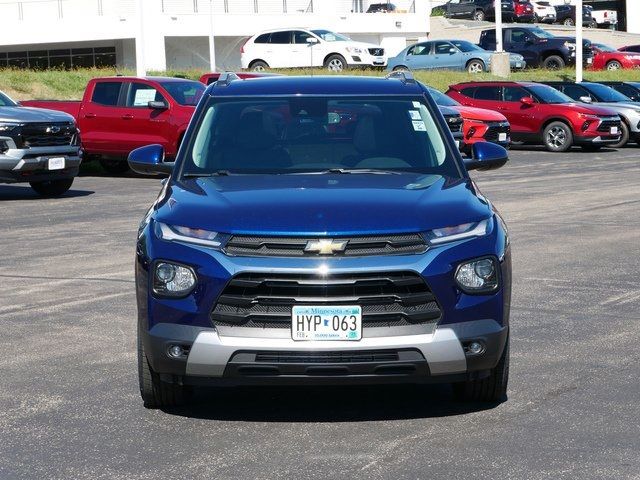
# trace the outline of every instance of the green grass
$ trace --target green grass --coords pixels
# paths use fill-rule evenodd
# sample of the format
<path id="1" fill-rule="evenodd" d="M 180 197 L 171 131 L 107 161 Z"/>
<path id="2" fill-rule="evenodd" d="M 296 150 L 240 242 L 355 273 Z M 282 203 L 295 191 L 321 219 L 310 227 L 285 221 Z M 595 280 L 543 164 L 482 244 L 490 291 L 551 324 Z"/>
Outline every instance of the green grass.
<path id="1" fill-rule="evenodd" d="M 115 75 L 116 73 L 134 74 L 130 71 L 117 72 L 113 69 L 81 69 L 68 71 L 60 70 L 49 70 L 41 71 L 10 69 L 0 69 L 0 89 L 17 100 L 36 99 L 55 99 L 64 100 L 81 98 L 86 85 L 90 78 Z M 440 90 L 445 91 L 449 85 L 470 80 L 490 80 L 499 78 L 488 74 L 471 75 L 465 72 L 449 71 L 437 71 L 427 72 L 423 71 L 414 73 L 417 79 Z M 530 69 L 523 72 L 512 72 L 510 79 L 518 81 L 574 80 L 575 70 L 550 71 L 535 69 Z M 623 70 L 612 72 L 605 71 L 597 72 L 585 72 L 585 80 L 596 81 L 617 80 L 640 81 L 640 73 L 636 70 Z M 298 70 L 281 70 L 276 72 L 291 75 L 327 75 L 327 71 L 320 69 L 300 69 Z M 198 70 L 183 71 L 155 72 L 151 73 L 174 76 L 181 76 L 192 79 L 198 79 L 203 72 Z M 383 75 L 386 73 L 378 70 L 351 70 L 347 74 L 358 75 Z"/>

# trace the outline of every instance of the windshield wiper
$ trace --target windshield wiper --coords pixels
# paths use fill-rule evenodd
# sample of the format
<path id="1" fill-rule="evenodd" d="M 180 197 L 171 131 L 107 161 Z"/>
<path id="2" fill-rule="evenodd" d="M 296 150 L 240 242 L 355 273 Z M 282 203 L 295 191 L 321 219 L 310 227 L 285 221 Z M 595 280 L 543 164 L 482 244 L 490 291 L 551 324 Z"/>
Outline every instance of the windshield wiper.
<path id="1" fill-rule="evenodd" d="M 301 173 L 320 174 L 383 174 L 398 175 L 402 174 L 402 172 L 390 170 L 378 169 L 356 168 L 332 168 L 324 170 L 315 172 L 303 172 Z"/>
<path id="2" fill-rule="evenodd" d="M 200 173 L 186 173 L 181 176 L 184 178 L 197 178 L 204 177 L 223 176 L 227 176 L 232 175 L 230 171 L 226 170 L 218 170 L 214 172 Z"/>

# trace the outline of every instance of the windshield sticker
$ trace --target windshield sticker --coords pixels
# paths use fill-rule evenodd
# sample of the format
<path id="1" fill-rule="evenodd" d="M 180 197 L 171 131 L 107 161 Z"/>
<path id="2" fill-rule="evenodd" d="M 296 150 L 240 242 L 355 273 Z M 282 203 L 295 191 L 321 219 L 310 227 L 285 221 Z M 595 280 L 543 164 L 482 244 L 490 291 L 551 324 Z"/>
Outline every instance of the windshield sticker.
<path id="1" fill-rule="evenodd" d="M 413 120 L 421 120 L 421 116 L 419 111 L 415 110 L 410 110 L 409 113 L 410 118 Z"/>
<path id="2" fill-rule="evenodd" d="M 156 97 L 156 89 L 139 89 L 135 91 L 135 96 L 133 106 L 147 106 L 150 101 L 154 101 Z"/>
<path id="3" fill-rule="evenodd" d="M 413 120 L 412 122 L 414 130 L 417 131 L 421 131 L 426 132 L 427 129 L 425 124 L 423 120 L 417 121 Z"/>

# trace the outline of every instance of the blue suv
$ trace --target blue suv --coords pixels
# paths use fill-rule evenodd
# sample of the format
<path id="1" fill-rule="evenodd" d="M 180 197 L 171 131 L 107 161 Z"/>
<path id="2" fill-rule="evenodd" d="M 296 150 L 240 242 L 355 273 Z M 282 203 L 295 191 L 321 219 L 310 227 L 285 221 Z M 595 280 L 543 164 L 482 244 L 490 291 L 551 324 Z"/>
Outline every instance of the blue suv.
<path id="1" fill-rule="evenodd" d="M 197 108 L 175 162 L 164 162 L 162 146 L 152 145 L 133 151 L 128 164 L 138 173 L 170 175 L 139 227 L 135 268 L 138 310 L 138 359 L 140 390 L 146 407 L 166 407 L 183 403 L 193 388 L 201 385 L 346 384 L 398 382 L 450 382 L 459 398 L 475 401 L 499 401 L 505 397 L 508 379 L 511 266 L 508 234 L 503 220 L 466 173 L 472 169 L 490 170 L 506 164 L 507 151 L 491 143 L 474 143 L 472 157 L 462 160 L 447 124 L 425 86 L 415 81 L 409 72 L 396 72 L 384 78 L 348 77 L 278 77 L 242 80 L 229 73 L 208 88 Z"/>

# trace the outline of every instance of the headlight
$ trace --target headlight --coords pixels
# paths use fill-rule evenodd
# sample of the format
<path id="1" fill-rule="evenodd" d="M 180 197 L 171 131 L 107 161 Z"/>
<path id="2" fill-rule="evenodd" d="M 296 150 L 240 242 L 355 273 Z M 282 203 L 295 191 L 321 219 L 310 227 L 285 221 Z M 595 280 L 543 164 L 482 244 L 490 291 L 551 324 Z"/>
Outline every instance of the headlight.
<path id="1" fill-rule="evenodd" d="M 569 42 L 565 42 L 564 45 L 567 49 L 571 50 L 575 50 L 576 48 L 576 44 L 574 43 Z"/>
<path id="2" fill-rule="evenodd" d="M 168 262 L 161 261 L 156 263 L 153 275 L 153 292 L 161 296 L 176 297 L 183 297 L 190 293 L 196 283 L 196 275 L 190 267 Z"/>
<path id="3" fill-rule="evenodd" d="M 155 222 L 155 232 L 157 237 L 166 241 L 176 241 L 188 243 L 210 247 L 218 249 L 222 247 L 224 241 L 226 240 L 227 236 L 214 232 L 206 230 L 180 226 L 172 226 L 159 222 Z"/>
<path id="4" fill-rule="evenodd" d="M 485 257 L 461 264 L 456 271 L 455 278 L 460 289 L 467 293 L 473 294 L 486 293 L 490 293 L 498 289 L 499 281 L 498 265 L 496 259 L 492 257 Z"/>
<path id="5" fill-rule="evenodd" d="M 428 241 L 433 245 L 486 235 L 489 231 L 490 225 L 490 218 L 479 222 L 462 224 L 457 226 L 434 229 L 427 233 Z"/>
<path id="6" fill-rule="evenodd" d="M 598 116 L 590 114 L 579 113 L 578 116 L 582 119 L 594 121 L 598 121 L 601 119 Z"/>
<path id="7" fill-rule="evenodd" d="M 11 131 L 17 127 L 18 127 L 21 125 L 17 123 L 0 123 L 0 132 L 6 132 Z"/>
<path id="8" fill-rule="evenodd" d="M 363 50 L 361 48 L 357 47 L 346 47 L 346 50 L 350 53 L 362 54 L 363 52 Z"/>

